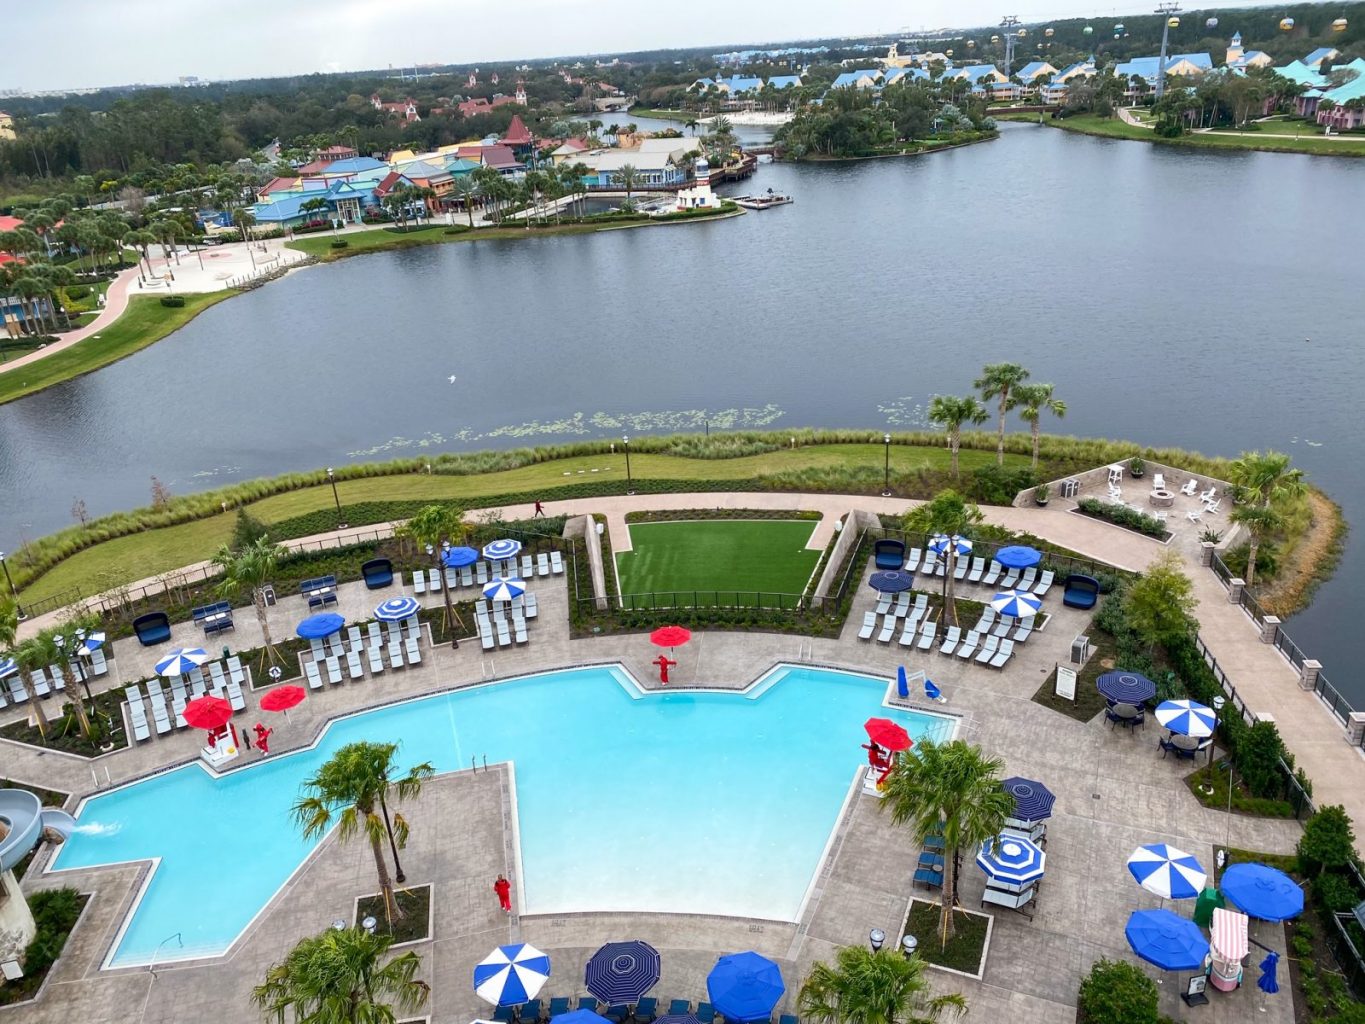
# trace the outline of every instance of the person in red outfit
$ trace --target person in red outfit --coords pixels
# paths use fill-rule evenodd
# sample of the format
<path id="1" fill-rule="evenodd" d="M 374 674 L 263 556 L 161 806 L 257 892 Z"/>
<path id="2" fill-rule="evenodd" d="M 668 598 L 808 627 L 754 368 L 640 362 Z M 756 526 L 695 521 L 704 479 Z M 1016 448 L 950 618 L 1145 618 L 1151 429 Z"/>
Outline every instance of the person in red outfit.
<path id="1" fill-rule="evenodd" d="M 512 910 L 511 898 L 510 894 L 511 890 L 510 883 L 503 874 L 499 874 L 497 879 L 493 885 L 493 889 L 498 897 L 501 909 L 505 912 L 510 914 Z"/>
<path id="2" fill-rule="evenodd" d="M 257 746 L 264 755 L 269 753 L 268 741 L 269 737 L 273 732 L 273 729 L 267 728 L 263 724 L 258 722 L 254 728 L 256 743 Z"/>
<path id="3" fill-rule="evenodd" d="M 669 681 L 668 669 L 677 665 L 677 661 L 669 659 L 666 655 L 662 654 L 651 663 L 658 666 L 660 671 L 660 682 L 666 685 Z"/>

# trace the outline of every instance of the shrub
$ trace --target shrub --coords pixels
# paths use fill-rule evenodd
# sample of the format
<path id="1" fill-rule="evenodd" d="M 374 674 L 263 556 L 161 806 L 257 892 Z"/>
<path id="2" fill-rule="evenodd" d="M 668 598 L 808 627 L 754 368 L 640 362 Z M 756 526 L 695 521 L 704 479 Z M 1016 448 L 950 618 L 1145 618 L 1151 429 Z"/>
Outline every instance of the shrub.
<path id="1" fill-rule="evenodd" d="M 1086 515 L 1110 521 L 1117 525 L 1160 539 L 1165 539 L 1167 532 L 1165 524 L 1145 512 L 1135 510 L 1127 506 L 1103 502 L 1095 498 L 1082 498 L 1078 503 L 1079 509 Z"/>
<path id="2" fill-rule="evenodd" d="M 50 968 L 60 955 L 69 934 L 80 914 L 81 902 L 79 892 L 71 887 L 34 893 L 29 898 L 29 906 L 35 920 L 36 932 L 25 951 L 24 968 L 26 976 L 39 976 Z"/>
<path id="3" fill-rule="evenodd" d="M 979 502 L 997 505 L 1010 505 L 1020 492 L 1035 487 L 1039 482 L 1034 471 L 1029 468 L 1012 468 L 989 464 L 973 470 L 970 482 L 966 488 L 968 496 Z"/>
<path id="4" fill-rule="evenodd" d="M 1263 541 L 1258 548 L 1256 566 L 1256 579 L 1259 581 L 1275 577 L 1280 567 L 1280 551 L 1278 545 L 1269 541 Z M 1227 551 L 1221 556 L 1224 563 L 1235 577 L 1245 578 L 1249 553 L 1249 544 L 1243 543 Z"/>
<path id="5" fill-rule="evenodd" d="M 349 242 L 343 239 L 338 239 L 330 242 L 330 249 L 339 250 L 348 248 Z"/>
<path id="6" fill-rule="evenodd" d="M 1257 797 L 1272 797 L 1280 795 L 1280 783 L 1279 762 L 1285 757 L 1285 749 L 1274 722 L 1260 721 L 1246 730 L 1246 737 L 1239 742 L 1234 750 L 1236 763 L 1249 789 Z M 1229 719 L 1241 721 L 1234 713 Z"/>
<path id="7" fill-rule="evenodd" d="M 161 296 L 160 303 L 163 307 L 172 308 L 180 308 L 185 306 L 185 297 L 178 295 Z"/>
<path id="8" fill-rule="evenodd" d="M 1361 900 L 1361 895 L 1345 876 L 1327 873 L 1321 875 L 1313 881 L 1313 893 L 1320 906 L 1330 913 L 1345 913 L 1351 911 Z"/>
<path id="9" fill-rule="evenodd" d="M 1326 869 L 1345 867 L 1353 859 L 1355 840 L 1351 822 L 1342 805 L 1329 805 L 1318 810 L 1306 823 L 1296 849 L 1300 873 L 1307 875 L 1319 875 Z"/>
<path id="10" fill-rule="evenodd" d="M 1158 1024 L 1158 994 L 1155 984 L 1136 966 L 1126 962 L 1101 959 L 1094 964 L 1089 974 L 1082 981 L 1079 993 L 1080 1020 L 1085 1024 Z"/>

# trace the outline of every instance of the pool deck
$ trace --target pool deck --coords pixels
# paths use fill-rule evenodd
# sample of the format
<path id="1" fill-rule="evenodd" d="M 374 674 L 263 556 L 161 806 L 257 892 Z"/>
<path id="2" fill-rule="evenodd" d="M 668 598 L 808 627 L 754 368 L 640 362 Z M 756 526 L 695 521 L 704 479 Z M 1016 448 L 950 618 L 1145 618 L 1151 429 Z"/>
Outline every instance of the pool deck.
<path id="1" fill-rule="evenodd" d="M 950 700 L 947 705 L 912 704 L 961 717 L 960 735 L 1005 760 L 1005 773 L 1043 778 L 1059 797 L 1049 829 L 1048 876 L 1033 920 L 997 912 L 985 976 L 976 980 L 931 970 L 935 987 L 966 994 L 975 1020 L 1003 1015 L 1044 1024 L 1073 1024 L 1079 978 L 1100 955 L 1132 961 L 1121 932 L 1128 912 L 1159 903 L 1129 880 L 1123 861 L 1140 842 L 1170 842 L 1212 865 L 1214 843 L 1290 853 L 1300 831 L 1296 822 L 1225 815 L 1199 806 L 1179 781 L 1191 766 L 1157 756 L 1157 727 L 1142 735 L 1114 734 L 1099 721 L 1076 722 L 1029 699 L 1088 619 L 1049 600 L 1053 619 L 1003 672 L 855 639 L 868 596 L 861 596 L 841 638 L 815 639 L 764 633 L 701 633 L 679 651 L 672 685 L 744 686 L 779 663 L 816 664 L 893 677 L 897 665 L 926 669 Z M 403 862 L 411 884 L 435 884 L 435 939 L 419 945 L 423 977 L 432 985 L 431 1020 L 468 1021 L 489 1012 L 470 990 L 470 969 L 493 945 L 521 938 L 548 951 L 557 969 L 543 995 L 582 995 L 581 966 L 604 940 L 639 937 L 653 942 L 664 955 L 659 998 L 705 998 L 704 977 L 720 953 L 753 948 L 780 961 L 790 988 L 779 1011 L 794 1012 L 796 991 L 812 963 L 882 927 L 895 942 L 909 898 L 917 851 L 906 832 L 892 826 L 874 797 L 857 796 L 841 822 L 800 923 L 650 914 L 506 918 L 498 909 L 490 885 L 498 872 L 514 875 L 507 825 L 510 812 L 507 772 L 494 766 L 440 776 L 407 811 L 413 831 Z M 227 956 L 192 963 L 99 972 L 142 872 L 131 865 L 27 876 L 26 890 L 70 884 L 96 894 L 39 1002 L 9 1015 L 36 1024 L 122 1019 L 146 1024 L 251 1015 L 250 990 L 297 940 L 350 913 L 354 896 L 373 891 L 373 863 L 366 847 L 328 839 Z M 651 688 L 653 650 L 639 635 L 569 639 L 565 576 L 536 583 L 541 609 L 528 646 L 488 655 L 473 645 L 427 653 L 423 666 L 313 693 L 271 737 L 276 750 L 310 741 L 328 718 L 374 704 L 508 676 L 578 664 L 619 662 Z M 6 776 L 82 794 L 92 786 L 89 762 L 2 742 Z M 194 756 L 195 736 L 176 733 L 99 760 L 115 783 Z M 1200 1017 L 1218 1024 L 1248 1019 L 1260 1005 L 1253 957 L 1246 986 L 1230 997 L 1215 993 Z M 115 647 L 119 674 L 137 679 L 153 654 L 122 640 Z M 352 583 L 341 588 L 341 613 L 349 618 L 366 613 L 381 596 Z M 964 859 L 963 907 L 976 910 L 984 877 Z M 1288 1024 L 1292 1016 L 1288 994 L 1269 999 L 1260 1020 Z M 1162 984 L 1162 1012 L 1183 1018 L 1176 976 Z M 301 615 L 293 596 L 271 611 L 280 635 Z M 250 646 L 255 616 L 244 610 L 233 648 Z M 1252 936 L 1285 950 L 1281 928 L 1257 924 Z M 661 829 L 658 850 L 640 849 L 640 857 L 663 857 L 675 835 Z"/>

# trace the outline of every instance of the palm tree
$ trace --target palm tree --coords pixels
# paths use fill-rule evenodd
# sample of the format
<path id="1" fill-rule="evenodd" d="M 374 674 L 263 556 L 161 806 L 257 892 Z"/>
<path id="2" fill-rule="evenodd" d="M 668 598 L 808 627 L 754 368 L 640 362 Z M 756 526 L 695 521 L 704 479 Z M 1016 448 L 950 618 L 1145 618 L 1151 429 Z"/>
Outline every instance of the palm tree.
<path id="1" fill-rule="evenodd" d="M 1283 525 L 1283 517 L 1272 507 L 1249 503 L 1235 506 L 1230 513 L 1231 521 L 1244 527 L 1248 534 L 1248 547 L 1246 568 L 1244 574 L 1244 581 L 1247 586 L 1253 585 L 1259 548 L 1264 538 L 1272 534 Z"/>
<path id="2" fill-rule="evenodd" d="M 453 188 L 464 204 L 466 209 L 470 228 L 474 228 L 473 211 L 474 200 L 479 196 L 481 191 L 479 183 L 471 174 L 465 174 L 454 182 Z"/>
<path id="3" fill-rule="evenodd" d="M 633 189 L 639 184 L 639 174 L 634 165 L 627 163 L 622 166 L 618 173 L 620 183 L 626 194 L 626 205 L 631 206 L 631 196 Z"/>
<path id="4" fill-rule="evenodd" d="M 280 561 L 288 552 L 280 545 L 270 542 L 266 536 L 261 536 L 255 542 L 235 552 L 225 544 L 212 560 L 223 569 L 223 577 L 217 588 L 218 594 L 229 599 L 244 590 L 250 590 L 253 605 L 262 633 L 267 661 L 282 660 L 274 648 L 267 617 L 265 587 L 274 578 Z"/>
<path id="5" fill-rule="evenodd" d="M 998 758 L 987 758 L 980 749 L 959 740 L 941 744 L 926 738 L 909 751 L 901 753 L 885 783 L 883 807 L 890 807 L 894 823 L 908 825 L 919 844 L 931 835 L 941 834 L 944 846 L 944 864 L 940 937 L 942 946 L 954 935 L 953 910 L 957 903 L 957 860 L 962 850 L 971 850 L 999 835 L 1013 806 L 1013 798 L 1000 786 L 999 773 L 1004 763 Z"/>
<path id="6" fill-rule="evenodd" d="M 357 742 L 341 747 L 303 786 L 312 793 L 297 800 L 292 812 L 306 839 L 321 838 L 336 824 L 339 838 L 344 841 L 362 833 L 369 840 L 375 861 L 381 893 L 390 922 L 401 919 L 382 846 L 386 834 L 395 860 L 395 869 L 401 878 L 397 850 L 406 844 L 410 828 L 402 815 L 395 812 L 391 822 L 385 795 L 393 788 L 399 800 L 418 796 L 423 782 L 433 774 L 432 764 L 426 762 L 413 766 L 407 774 L 395 781 L 392 777 L 397 744 Z M 376 813 L 376 803 L 383 814 Z"/>
<path id="7" fill-rule="evenodd" d="M 270 966 L 263 983 L 253 989 L 252 1000 L 272 1020 L 284 1024 L 289 1010 L 298 1024 L 393 1024 L 396 1018 L 393 1004 L 406 1014 L 417 1010 L 428 1001 L 430 986 L 414 976 L 422 963 L 415 952 L 407 951 L 385 963 L 381 961 L 394 939 L 390 936 L 367 933 L 362 927 L 328 931 L 300 940 L 280 963 Z"/>
<path id="8" fill-rule="evenodd" d="M 251 241 L 251 227 L 256 224 L 256 215 L 250 210 L 241 208 L 234 211 L 232 215 L 232 221 L 242 234 L 242 239 L 247 242 Z"/>
<path id="9" fill-rule="evenodd" d="M 931 534 L 945 534 L 949 540 L 943 556 L 946 562 L 943 586 L 944 619 L 950 625 L 958 625 L 953 591 L 956 555 L 956 538 L 968 536 L 972 526 L 982 521 L 983 516 L 978 506 L 951 489 L 940 492 L 931 500 L 908 511 L 904 517 L 905 529 Z"/>
<path id="10" fill-rule="evenodd" d="M 861 946 L 847 946 L 836 950 L 834 967 L 822 962 L 815 963 L 800 990 L 798 1004 L 803 1017 L 818 1024 L 935 1024 L 949 1010 L 955 1017 L 967 1013 L 967 1000 L 959 993 L 931 996 L 931 987 L 924 975 L 924 961 L 917 956 L 907 958 L 892 950 L 872 951 Z"/>
<path id="11" fill-rule="evenodd" d="M 1006 413 L 1016 405 L 1013 389 L 1029 377 L 1029 371 L 1017 364 L 1009 363 L 987 364 L 983 369 L 982 375 L 974 382 L 974 386 L 979 390 L 984 401 L 999 399 L 999 417 L 997 451 L 997 465 L 1003 465 L 1003 443 Z"/>
<path id="12" fill-rule="evenodd" d="M 8 651 L 16 663 L 23 686 L 31 696 L 31 704 L 37 727 L 42 738 L 46 739 L 49 725 L 45 710 L 32 685 L 31 670 L 36 665 L 40 666 L 47 663 L 33 660 L 37 652 L 31 641 L 23 644 L 18 643 L 18 604 L 12 597 L 0 598 L 0 651 Z"/>
<path id="13" fill-rule="evenodd" d="M 1290 455 L 1274 451 L 1260 452 L 1245 452 L 1233 462 L 1229 478 L 1236 488 L 1249 495 L 1249 500 L 1233 509 L 1231 519 L 1247 528 L 1249 539 L 1248 556 L 1245 581 L 1249 586 L 1253 581 L 1258 550 L 1263 540 L 1283 525 L 1282 505 L 1304 494 L 1306 487 L 1302 470 L 1292 468 Z"/>
<path id="14" fill-rule="evenodd" d="M 1059 418 L 1064 418 L 1067 408 L 1065 403 L 1053 397 L 1054 384 L 1034 383 L 1018 385 L 1014 391 L 1014 397 L 1020 410 L 1020 418 L 1030 424 L 1032 443 L 1032 467 L 1035 471 L 1038 465 L 1040 442 L 1040 419 L 1044 411 L 1050 412 Z"/>
<path id="15" fill-rule="evenodd" d="M 467 532 L 463 509 L 453 504 L 442 505 L 433 504 L 424 507 L 397 530 L 398 536 L 412 540 L 420 551 L 426 550 L 439 574 L 446 615 L 445 623 L 452 636 L 452 648 L 458 648 L 458 640 L 454 634 L 453 624 L 457 622 L 462 629 L 464 624 L 454 609 L 445 569 L 442 562 L 443 546 L 462 544 Z"/>
<path id="16" fill-rule="evenodd" d="M 81 625 L 69 621 L 59 630 L 51 628 L 41 630 L 26 646 L 26 653 L 31 665 L 55 665 L 62 671 L 64 689 L 72 693 L 72 706 L 82 735 L 93 742 L 97 738 L 95 726 L 86 707 L 76 690 L 78 682 L 84 687 L 86 698 L 93 702 L 86 673 L 82 672 L 79 682 L 75 672 L 76 645 L 67 641 Z"/>
<path id="17" fill-rule="evenodd" d="M 961 397 L 936 395 L 932 399 L 929 411 L 929 418 L 931 422 L 942 424 L 948 430 L 952 471 L 955 478 L 959 477 L 959 455 L 961 430 L 964 423 L 968 424 L 979 425 L 987 420 L 988 414 L 974 396 Z"/>

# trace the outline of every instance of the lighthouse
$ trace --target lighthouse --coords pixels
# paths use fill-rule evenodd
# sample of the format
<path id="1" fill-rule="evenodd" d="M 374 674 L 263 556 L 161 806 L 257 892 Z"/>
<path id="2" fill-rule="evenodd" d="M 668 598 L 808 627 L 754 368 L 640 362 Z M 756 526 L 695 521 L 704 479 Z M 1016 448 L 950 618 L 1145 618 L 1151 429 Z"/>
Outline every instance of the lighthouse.
<path id="1" fill-rule="evenodd" d="M 711 189 L 709 164 L 704 154 L 699 152 L 694 161 L 694 180 L 691 186 L 679 190 L 675 209 L 679 211 L 694 209 L 714 209 L 719 207 L 720 200 Z"/>

